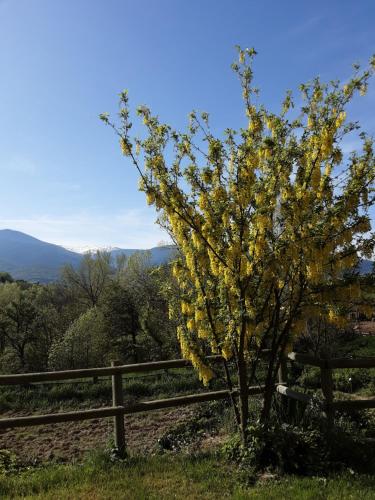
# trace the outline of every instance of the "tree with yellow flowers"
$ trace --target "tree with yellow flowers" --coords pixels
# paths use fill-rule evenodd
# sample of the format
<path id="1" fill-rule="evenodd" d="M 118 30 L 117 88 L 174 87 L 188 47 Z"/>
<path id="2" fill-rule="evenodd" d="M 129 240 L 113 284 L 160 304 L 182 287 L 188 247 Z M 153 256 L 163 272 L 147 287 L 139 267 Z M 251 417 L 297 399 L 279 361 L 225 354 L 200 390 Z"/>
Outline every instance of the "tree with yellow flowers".
<path id="1" fill-rule="evenodd" d="M 145 138 L 130 138 L 131 125 L 127 91 L 120 93 L 120 125 L 113 124 L 106 113 L 101 115 L 102 120 L 113 127 L 119 137 L 123 154 L 131 159 L 140 174 L 140 188 L 159 213 L 159 223 L 166 227 L 179 249 L 181 257 L 173 263 L 173 273 L 179 285 L 179 293 L 172 305 L 171 314 L 180 321 L 177 332 L 183 357 L 191 361 L 205 385 L 215 375 L 207 360 L 207 353 L 221 354 L 225 360 L 235 360 L 240 395 L 236 412 L 244 441 L 248 422 L 248 387 L 253 381 L 261 350 L 270 349 L 261 419 L 266 424 L 269 419 L 276 378 L 281 358 L 305 327 L 306 321 L 317 317 L 339 326 L 345 323 L 349 304 L 358 301 L 359 287 L 343 279 L 343 272 L 357 264 L 360 257 L 372 255 L 374 244 L 368 211 L 374 200 L 375 165 L 372 139 L 361 133 L 363 148 L 344 161 L 340 143 L 347 134 L 356 130 L 358 125 L 347 121 L 345 109 L 356 93 L 365 94 L 368 81 L 375 68 L 375 57 L 364 72 L 356 65 L 354 77 L 343 86 L 338 82 L 322 83 L 318 78 L 300 87 L 303 103 L 297 114 L 292 95 L 288 92 L 279 113 L 271 113 L 265 107 L 255 104 L 252 66 L 256 51 L 239 49 L 239 62 L 232 66 L 240 80 L 248 126 L 237 131 L 226 129 L 224 139 L 216 138 L 210 130 L 208 114 L 191 113 L 189 127 L 186 133 L 180 133 L 163 123 L 145 107 L 138 108 L 138 114 L 143 120 L 147 133 Z"/>

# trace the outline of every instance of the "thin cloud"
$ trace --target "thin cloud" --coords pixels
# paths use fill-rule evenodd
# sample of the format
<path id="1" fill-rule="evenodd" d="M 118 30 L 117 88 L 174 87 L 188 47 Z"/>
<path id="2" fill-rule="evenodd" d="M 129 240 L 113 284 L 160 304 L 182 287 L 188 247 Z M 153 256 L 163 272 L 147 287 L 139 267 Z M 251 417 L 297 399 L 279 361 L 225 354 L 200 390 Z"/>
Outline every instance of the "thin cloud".
<path id="1" fill-rule="evenodd" d="M 71 248 L 96 247 L 147 248 L 153 247 L 161 240 L 166 240 L 166 233 L 155 222 L 155 213 L 151 210 L 129 210 L 104 216 L 90 213 L 82 213 L 69 216 L 55 216 L 45 215 L 26 218 L 8 219 L 0 219 L 0 228 L 8 228 L 24 232 L 45 241 Z"/>
<path id="2" fill-rule="evenodd" d="M 324 18 L 321 16 L 316 16 L 311 18 L 310 18 L 303 22 L 293 27 L 292 29 L 288 30 L 286 34 L 292 37 L 299 36 L 302 34 L 305 34 L 314 29 L 321 24 Z"/>
<path id="3" fill-rule="evenodd" d="M 63 191 L 76 192 L 81 190 L 81 185 L 77 183 L 66 182 L 62 181 L 54 181 L 48 183 L 48 187 L 55 189 L 61 190 Z"/>
<path id="4" fill-rule="evenodd" d="M 9 172 L 26 174 L 31 175 L 35 175 L 38 169 L 35 162 L 29 158 L 19 155 L 15 155 L 8 159 L 4 159 L 0 160 L 0 170 L 4 170 Z"/>

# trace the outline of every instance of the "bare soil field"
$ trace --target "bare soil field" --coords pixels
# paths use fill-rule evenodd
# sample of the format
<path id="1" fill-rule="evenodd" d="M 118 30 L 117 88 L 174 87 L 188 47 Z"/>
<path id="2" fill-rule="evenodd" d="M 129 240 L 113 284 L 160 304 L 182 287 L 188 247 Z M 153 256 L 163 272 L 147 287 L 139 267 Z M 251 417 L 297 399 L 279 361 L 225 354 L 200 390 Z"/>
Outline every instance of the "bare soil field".
<path id="1" fill-rule="evenodd" d="M 356 331 L 364 335 L 375 335 L 375 321 L 363 321 L 359 323 L 354 327 Z"/>
<path id="2" fill-rule="evenodd" d="M 40 426 L 10 429 L 0 431 L 0 449 L 6 449 L 16 454 L 19 460 L 23 463 L 29 464 L 49 461 L 51 460 L 65 462 L 75 460 L 80 461 L 89 451 L 110 447 L 113 435 L 113 424 L 111 418 L 107 418 Z M 126 434 L 128 451 L 136 453 L 151 453 L 157 449 L 159 439 L 169 430 L 192 417 L 194 409 L 190 408 L 176 409 L 125 416 L 125 422 Z M 22 416 L 21 412 L 5 412 L 1 417 Z"/>

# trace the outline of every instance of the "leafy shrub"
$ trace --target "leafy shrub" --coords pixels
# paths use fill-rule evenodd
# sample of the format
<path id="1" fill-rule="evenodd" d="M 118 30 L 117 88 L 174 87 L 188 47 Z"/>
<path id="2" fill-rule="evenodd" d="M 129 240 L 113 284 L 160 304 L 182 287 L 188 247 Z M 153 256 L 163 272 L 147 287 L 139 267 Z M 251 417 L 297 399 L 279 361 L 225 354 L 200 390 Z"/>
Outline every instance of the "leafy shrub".
<path id="1" fill-rule="evenodd" d="M 350 369 L 339 369 L 333 370 L 333 379 L 334 389 L 343 392 L 355 392 L 360 389 L 369 388 L 373 383 L 375 376 L 375 369 L 352 368 Z M 309 367 L 304 369 L 298 380 L 298 384 L 306 388 L 316 389 L 321 387 L 321 381 L 320 368 L 316 367 Z"/>
<path id="2" fill-rule="evenodd" d="M 230 459 L 239 463 L 241 467 L 253 470 L 264 470 L 268 468 L 276 469 L 281 472 L 305 475 L 320 473 L 324 471 L 326 456 L 321 436 L 318 430 L 311 429 L 307 431 L 287 424 L 265 428 L 260 425 L 250 426 L 247 448 L 243 447 L 239 438 L 235 437 L 225 445 L 224 452 Z"/>
<path id="3" fill-rule="evenodd" d="M 346 369 L 334 370 L 333 375 L 333 381 L 335 389 L 340 391 L 347 392 L 354 392 L 358 390 L 366 387 L 374 380 L 375 370 L 367 369 L 358 369 Z"/>
<path id="4" fill-rule="evenodd" d="M 163 435 L 158 441 L 160 448 L 165 451 L 178 451 L 198 441 L 207 434 L 211 434 L 216 432 L 222 417 L 224 409 L 227 403 L 223 402 L 213 402 L 201 405 L 194 417 L 187 422 L 180 423 Z"/>
<path id="5" fill-rule="evenodd" d="M 93 307 L 85 312 L 72 323 L 62 338 L 59 338 L 52 346 L 49 355 L 49 366 L 53 369 L 67 369 L 86 368 L 100 366 L 107 364 L 106 358 L 110 350 L 110 343 L 106 331 L 105 319 L 102 312 L 97 307 Z"/>
<path id="6" fill-rule="evenodd" d="M 359 438 L 337 429 L 329 436 L 317 428 L 306 428 L 296 427 L 288 424 L 272 425 L 267 428 L 260 425 L 250 426 L 247 447 L 242 446 L 239 436 L 233 437 L 224 447 L 223 452 L 231 460 L 239 464 L 241 468 L 252 473 L 269 469 L 276 470 L 281 473 L 304 475 L 324 475 L 328 473 L 349 467 L 360 472 L 373 472 L 375 468 L 375 450 Z"/>
<path id="7" fill-rule="evenodd" d="M 0 476 L 13 472 L 17 471 L 17 460 L 15 455 L 9 451 L 1 448 L 0 453 Z"/>
<path id="8" fill-rule="evenodd" d="M 298 384 L 302 386 L 302 387 L 314 389 L 321 387 L 321 381 L 320 368 L 316 367 L 309 367 L 305 369 L 304 369 L 300 377 L 299 376 Z"/>

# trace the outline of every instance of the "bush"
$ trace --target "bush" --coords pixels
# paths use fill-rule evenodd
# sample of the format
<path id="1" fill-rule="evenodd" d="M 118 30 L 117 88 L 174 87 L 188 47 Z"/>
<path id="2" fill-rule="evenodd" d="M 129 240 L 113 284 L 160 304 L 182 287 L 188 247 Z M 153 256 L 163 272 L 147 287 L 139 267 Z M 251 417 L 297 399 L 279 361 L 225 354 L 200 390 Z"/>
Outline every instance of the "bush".
<path id="1" fill-rule="evenodd" d="M 298 384 L 306 388 L 313 389 L 320 388 L 321 386 L 321 381 L 320 368 L 314 367 L 307 367 L 303 372 L 300 377 L 298 381 Z"/>
<path id="2" fill-rule="evenodd" d="M 353 368 L 349 369 L 339 369 L 333 370 L 333 378 L 334 390 L 345 392 L 355 392 L 361 389 L 368 388 L 373 384 L 375 373 L 374 369 Z M 305 388 L 316 389 L 321 387 L 321 381 L 320 368 L 314 367 L 308 367 L 303 371 L 298 380 L 298 384 Z"/>
<path id="3" fill-rule="evenodd" d="M 371 473 L 375 471 L 375 450 L 354 434 L 349 434 L 338 428 L 328 436 L 318 428 L 306 428 L 296 427 L 288 424 L 272 425 L 267 428 L 257 425 L 250 427 L 247 447 L 242 446 L 239 436 L 234 436 L 224 447 L 223 452 L 229 459 L 238 463 L 242 469 L 252 474 L 269 469 L 274 470 L 280 473 L 303 475 L 325 475 L 329 473 L 347 468 L 360 472 Z"/>
<path id="4" fill-rule="evenodd" d="M 102 366 L 108 363 L 107 357 L 110 351 L 110 344 L 106 329 L 105 319 L 102 312 L 98 308 L 94 307 L 89 309 L 74 321 L 61 339 L 60 337 L 52 346 L 49 355 L 49 366 L 53 369 L 72 369 Z"/>
<path id="5" fill-rule="evenodd" d="M 1 449 L 0 452 L 0 477 L 5 475 L 9 473 L 17 471 L 18 467 L 17 463 L 17 459 L 15 455 L 9 451 L 7 450 Z"/>
<path id="6" fill-rule="evenodd" d="M 340 391 L 347 392 L 354 392 L 358 390 L 366 387 L 374 380 L 375 370 L 367 369 L 360 369 L 347 369 L 335 370 L 333 376 L 333 381 L 335 389 Z"/>
<path id="7" fill-rule="evenodd" d="M 193 417 L 189 421 L 177 424 L 177 425 L 162 436 L 158 441 L 161 450 L 166 451 L 178 451 L 197 442 L 202 438 L 208 434 L 212 434 L 216 432 L 223 416 L 227 403 L 223 401 L 218 402 L 212 402 L 203 404 L 199 406 L 197 411 Z"/>
<path id="8" fill-rule="evenodd" d="M 308 431 L 286 424 L 279 426 L 273 426 L 266 429 L 260 425 L 250 426 L 248 442 L 246 449 L 241 443 L 239 437 L 235 437 L 225 445 L 224 452 L 228 458 L 237 462 L 245 469 L 260 471 L 270 468 L 279 470 L 277 472 L 305 475 L 319 474 L 325 471 L 326 454 L 319 431 L 312 429 Z"/>

